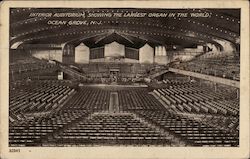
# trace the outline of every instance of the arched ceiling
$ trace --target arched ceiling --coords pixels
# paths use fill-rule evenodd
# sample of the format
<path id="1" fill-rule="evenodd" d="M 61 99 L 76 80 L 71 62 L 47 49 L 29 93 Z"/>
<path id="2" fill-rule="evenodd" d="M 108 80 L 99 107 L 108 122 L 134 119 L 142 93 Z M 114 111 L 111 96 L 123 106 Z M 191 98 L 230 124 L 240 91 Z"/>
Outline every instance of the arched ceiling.
<path id="1" fill-rule="evenodd" d="M 95 47 L 109 42 L 115 39 L 129 46 L 139 47 L 147 42 L 148 43 L 154 45 L 179 45 L 183 47 L 186 47 L 194 45 L 204 45 L 207 43 L 211 43 L 217 45 L 221 45 L 214 40 L 216 39 L 228 41 L 236 45 L 239 43 L 240 31 L 240 9 L 156 9 L 135 9 L 131 8 L 93 9 L 76 8 L 72 9 L 66 8 L 55 9 L 23 8 L 11 9 L 10 18 L 10 45 L 23 44 L 53 44 L 78 43 L 83 42 L 90 47 Z M 48 20 L 59 20 L 64 21 L 76 20 L 83 21 L 82 17 L 77 18 L 67 17 L 60 18 L 56 17 L 30 17 L 31 13 L 49 13 L 76 13 L 83 12 L 88 14 L 93 13 L 128 13 L 132 12 L 155 13 L 185 12 L 188 13 L 209 13 L 210 16 L 206 18 L 182 17 L 162 18 L 142 17 L 144 18 L 128 17 L 119 18 L 115 17 L 97 17 L 85 18 L 84 20 L 98 22 L 93 25 L 48 25 Z"/>

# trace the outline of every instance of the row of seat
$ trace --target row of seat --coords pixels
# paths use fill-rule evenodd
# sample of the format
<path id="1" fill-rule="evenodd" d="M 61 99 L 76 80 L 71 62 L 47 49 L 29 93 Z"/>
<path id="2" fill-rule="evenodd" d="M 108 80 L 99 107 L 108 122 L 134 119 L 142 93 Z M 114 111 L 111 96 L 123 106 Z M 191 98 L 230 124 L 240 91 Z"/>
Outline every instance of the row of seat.
<path id="1" fill-rule="evenodd" d="M 110 92 L 102 89 L 89 87 L 81 87 L 76 93 L 65 105 L 68 109 L 83 109 L 101 111 L 107 111 L 109 107 L 109 102 Z"/>
<path id="2" fill-rule="evenodd" d="M 108 87 L 104 89 L 102 87 L 82 86 L 76 89 L 71 88 L 68 83 L 48 81 L 39 82 L 37 80 L 35 83 L 31 82 L 24 83 L 11 88 L 10 93 L 10 100 L 11 108 L 10 113 L 14 120 L 10 124 L 10 133 L 9 140 L 11 146 L 30 146 L 53 145 L 70 145 L 68 146 L 80 145 L 162 145 L 166 146 L 175 145 L 176 141 L 173 136 L 186 143 L 193 146 L 238 146 L 239 142 L 238 129 L 239 123 L 237 115 L 233 116 L 220 115 L 219 108 L 224 108 L 238 109 L 238 107 L 223 105 L 224 101 L 228 104 L 223 98 L 225 94 L 221 93 L 211 93 L 209 89 L 205 88 L 199 88 L 196 84 L 178 83 L 170 87 L 162 88 L 155 90 L 156 94 L 163 96 L 170 101 L 169 109 L 165 109 L 161 103 L 151 94 L 148 94 L 148 88 L 136 87 Z M 14 119 L 17 117 L 13 108 L 20 104 L 20 108 L 27 107 L 33 109 L 32 105 L 28 105 L 34 101 L 53 103 L 54 98 L 47 102 L 46 96 L 54 94 L 59 98 L 67 98 L 68 101 L 63 105 L 57 102 L 58 107 L 49 111 L 34 111 L 28 110 L 26 118 L 22 120 Z M 117 92 L 118 96 L 120 112 L 109 112 L 110 92 Z M 207 115 L 199 120 L 190 118 L 184 114 L 190 115 L 194 114 L 198 115 L 202 114 L 221 117 L 208 118 Z M 220 121 L 226 126 L 220 130 Z M 217 106 L 217 113 L 212 112 L 215 108 L 212 104 Z M 72 94 L 67 96 L 67 90 L 71 90 Z M 233 100 L 233 104 L 237 104 L 237 100 Z"/>
<path id="3" fill-rule="evenodd" d="M 90 73 L 109 73 L 109 70 L 112 68 L 119 68 L 121 74 L 122 73 L 128 73 L 126 74 L 133 73 L 137 73 L 142 74 L 146 72 L 146 70 L 150 70 L 152 67 L 152 65 L 150 63 L 149 65 L 145 64 L 146 65 L 140 64 L 133 64 L 119 63 L 121 64 L 113 63 L 108 63 L 110 64 L 104 63 L 92 63 L 90 64 L 77 64 L 79 65 L 74 64 L 79 68 L 80 68 L 85 71 L 83 72 Z"/>
<path id="4" fill-rule="evenodd" d="M 160 110 L 165 108 L 150 94 L 148 94 L 148 90 L 147 89 L 139 88 L 141 89 L 123 90 L 118 91 L 119 103 L 120 109 L 123 110 L 145 110 L 143 109 L 150 110 Z"/>
<path id="5" fill-rule="evenodd" d="M 14 87 L 10 89 L 9 106 L 9 110 L 17 114 L 24 113 L 45 112 L 58 107 L 61 104 L 75 91 L 74 89 L 68 86 L 60 85 L 51 83 L 41 82 L 42 83 L 36 82 L 29 82 L 17 87 Z"/>
<path id="6" fill-rule="evenodd" d="M 239 134 L 235 132 L 232 132 L 223 130 L 203 124 L 194 120 L 191 120 L 182 116 L 181 116 L 167 112 L 157 111 L 136 111 L 137 114 L 141 117 L 146 119 L 159 126 L 165 130 L 170 132 L 185 141 L 191 145 L 196 146 L 215 146 L 219 145 L 226 146 L 237 146 L 239 143 Z"/>
<path id="7" fill-rule="evenodd" d="M 192 113 L 211 113 L 215 114 L 219 113 L 225 115 L 238 115 L 239 113 L 239 108 L 240 107 L 231 105 L 230 103 L 224 104 L 224 100 L 225 102 L 229 96 L 225 92 L 219 93 L 214 91 L 210 89 L 200 87 L 196 86 L 198 87 L 185 87 L 169 88 L 155 89 L 154 92 L 157 95 L 172 109 L 176 110 L 177 111 Z M 237 105 L 237 103 L 234 104 Z M 239 101 L 238 104 L 239 106 Z"/>
<path id="8" fill-rule="evenodd" d="M 38 59 L 33 57 L 28 57 L 28 56 L 24 58 L 26 59 L 19 60 L 15 60 L 17 61 L 10 63 L 10 69 L 9 73 L 12 74 L 20 74 L 20 73 L 33 71 L 42 70 L 50 68 L 55 67 L 55 65 L 51 63 L 46 62 L 48 61 Z"/>
<path id="9" fill-rule="evenodd" d="M 235 80 L 239 80 L 240 74 L 240 62 L 239 58 L 236 58 L 232 56 L 227 56 L 229 57 L 224 57 L 204 58 L 199 58 L 195 59 L 190 62 L 183 63 L 175 66 L 177 68 L 191 71 L 220 77 L 227 78 Z"/>
<path id="10" fill-rule="evenodd" d="M 201 117 L 200 121 L 209 125 L 214 126 L 212 127 L 217 127 L 221 129 L 227 130 L 228 131 L 236 132 L 240 131 L 237 129 L 239 126 L 239 118 L 237 117 L 232 117 L 216 116 L 215 115 L 211 116 L 206 115 L 202 117 Z"/>
<path id="11" fill-rule="evenodd" d="M 119 144 L 126 145 L 169 145 L 171 142 L 171 138 L 163 134 L 158 130 L 153 129 L 145 124 L 136 119 L 133 115 L 129 114 L 123 115 L 125 114 L 93 114 L 89 118 L 79 122 L 78 124 L 68 129 L 66 129 L 62 132 L 56 137 L 58 143 L 62 143 L 70 145 L 113 145 L 121 145 Z"/>
<path id="12" fill-rule="evenodd" d="M 41 146 L 42 142 L 48 140 L 48 136 L 49 136 L 59 131 L 59 130 L 69 126 L 73 124 L 79 120 L 89 115 L 89 112 L 82 110 L 59 110 L 61 111 L 54 112 L 47 115 L 35 117 L 35 118 L 23 121 L 16 121 L 12 123 L 11 124 L 9 128 L 9 140 L 10 146 Z"/>
<path id="13" fill-rule="evenodd" d="M 86 109 L 98 111 L 108 111 L 110 96 L 110 94 L 111 90 L 105 90 L 100 88 L 86 87 L 88 86 L 84 87 L 81 87 L 77 92 L 65 105 L 67 108 L 74 109 Z M 151 94 L 148 94 L 148 90 L 144 88 L 123 88 L 125 89 L 121 89 L 115 90 L 118 92 L 119 104 L 120 110 L 125 111 L 125 110 L 136 109 L 152 109 L 150 110 L 158 109 L 164 109 L 160 102 L 155 99 Z"/>

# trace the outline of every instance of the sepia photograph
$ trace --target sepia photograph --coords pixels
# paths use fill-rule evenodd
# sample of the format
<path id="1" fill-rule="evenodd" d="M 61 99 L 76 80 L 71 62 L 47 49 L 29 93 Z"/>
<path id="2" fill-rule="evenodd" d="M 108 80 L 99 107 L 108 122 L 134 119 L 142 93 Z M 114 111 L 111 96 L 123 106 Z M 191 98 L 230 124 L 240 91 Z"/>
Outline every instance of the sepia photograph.
<path id="1" fill-rule="evenodd" d="M 7 151 L 13 155 L 24 152 L 30 152 L 34 148 L 79 150 L 100 148 L 127 148 L 138 149 L 143 148 L 147 150 L 160 148 L 162 149 L 215 148 L 241 149 L 243 141 L 249 147 L 248 136 L 241 142 L 242 133 L 249 135 L 249 104 L 248 97 L 249 82 L 249 68 L 249 45 L 244 44 L 242 38 L 246 32 L 242 33 L 243 7 L 205 7 L 191 7 L 165 6 L 116 5 L 112 6 L 102 5 L 78 5 L 75 1 L 73 6 L 68 5 L 58 6 L 42 5 L 26 6 L 10 5 L 8 9 L 7 28 L 8 32 L 4 32 L 7 46 L 2 47 L 7 55 L 3 56 L 7 70 L 1 68 L 8 80 L 5 86 L 8 90 L 5 98 L 7 105 L 1 105 L 7 112 L 5 132 Z M 242 126 L 239 122 L 243 122 L 248 126 Z M 3 87 L 0 87 L 2 100 Z"/>

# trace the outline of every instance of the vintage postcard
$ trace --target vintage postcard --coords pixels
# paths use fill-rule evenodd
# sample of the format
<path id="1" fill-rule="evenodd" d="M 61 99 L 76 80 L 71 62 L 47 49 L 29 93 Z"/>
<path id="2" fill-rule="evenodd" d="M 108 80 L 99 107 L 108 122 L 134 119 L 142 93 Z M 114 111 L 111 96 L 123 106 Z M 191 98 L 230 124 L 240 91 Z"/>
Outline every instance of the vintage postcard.
<path id="1" fill-rule="evenodd" d="M 1 139 L 0 152 L 1 158 L 113 158 L 249 158 L 249 31 L 249 3 L 245 1 L 204 1 L 87 1 L 6 1 L 1 3 L 1 16 L 0 27 L 1 31 L 0 86 Z"/>

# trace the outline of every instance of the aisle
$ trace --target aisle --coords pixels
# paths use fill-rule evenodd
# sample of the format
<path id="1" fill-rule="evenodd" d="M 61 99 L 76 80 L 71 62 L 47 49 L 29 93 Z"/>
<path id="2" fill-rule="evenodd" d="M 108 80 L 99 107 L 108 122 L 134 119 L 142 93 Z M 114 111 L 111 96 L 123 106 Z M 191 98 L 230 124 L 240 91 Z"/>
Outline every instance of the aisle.
<path id="1" fill-rule="evenodd" d="M 112 113 L 120 112 L 119 111 L 119 106 L 118 93 L 116 92 L 111 92 L 110 95 L 109 112 Z"/>

